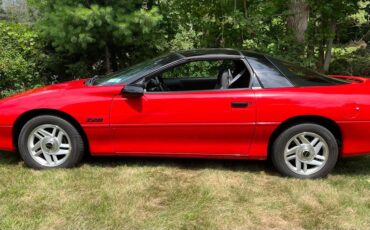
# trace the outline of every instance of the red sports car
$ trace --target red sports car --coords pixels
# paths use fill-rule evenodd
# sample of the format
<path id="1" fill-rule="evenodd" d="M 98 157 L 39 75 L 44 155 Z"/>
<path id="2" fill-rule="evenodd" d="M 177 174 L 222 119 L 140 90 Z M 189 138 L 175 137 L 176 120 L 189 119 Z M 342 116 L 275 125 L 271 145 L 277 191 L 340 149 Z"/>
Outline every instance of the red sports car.
<path id="1" fill-rule="evenodd" d="M 153 59 L 111 74 L 49 86 L 23 93 L 0 101 L 0 150 L 18 151 L 27 165 L 35 169 L 71 167 L 79 163 L 86 152 L 92 155 L 184 157 L 195 158 L 263 159 L 270 158 L 278 171 L 284 175 L 301 178 L 314 178 L 326 176 L 334 168 L 337 158 L 370 153 L 370 84 L 366 78 L 342 76 L 330 77 L 265 55 L 230 49 L 206 49 L 173 53 Z"/>

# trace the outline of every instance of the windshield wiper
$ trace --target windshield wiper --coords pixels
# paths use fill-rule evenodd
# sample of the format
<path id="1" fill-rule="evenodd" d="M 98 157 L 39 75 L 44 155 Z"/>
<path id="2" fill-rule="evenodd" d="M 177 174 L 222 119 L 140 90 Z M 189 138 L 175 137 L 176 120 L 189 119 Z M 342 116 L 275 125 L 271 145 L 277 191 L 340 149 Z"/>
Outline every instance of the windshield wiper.
<path id="1" fill-rule="evenodd" d="M 91 78 L 87 80 L 85 84 L 88 85 L 93 85 L 96 79 L 99 78 L 99 75 L 96 75 Z"/>

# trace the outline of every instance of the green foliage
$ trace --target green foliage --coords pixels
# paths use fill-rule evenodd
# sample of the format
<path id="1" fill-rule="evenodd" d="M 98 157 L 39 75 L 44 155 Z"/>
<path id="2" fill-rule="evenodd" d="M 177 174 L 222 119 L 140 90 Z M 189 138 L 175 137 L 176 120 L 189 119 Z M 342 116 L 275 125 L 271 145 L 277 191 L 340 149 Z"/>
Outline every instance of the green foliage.
<path id="1" fill-rule="evenodd" d="M 268 1 L 251 0 L 247 1 L 236 0 L 224 0 L 220 1 L 206 0 L 186 0 L 180 1 L 168 0 L 166 1 L 160 1 L 159 7 L 163 16 L 162 25 L 162 32 L 165 37 L 165 41 L 161 42 L 160 50 L 168 49 L 173 50 L 193 48 L 216 47 L 220 47 L 239 48 L 258 51 L 284 57 L 286 59 L 296 61 L 307 60 L 303 57 L 297 60 L 297 56 L 293 52 L 293 39 L 286 27 L 287 9 L 287 2 L 278 0 Z"/>
<path id="2" fill-rule="evenodd" d="M 91 67 L 86 69 L 92 71 L 94 66 L 97 71 L 101 71 L 103 62 L 108 69 L 105 70 L 110 71 L 110 68 L 117 69 L 117 66 L 130 54 L 134 51 L 144 53 L 151 48 L 148 44 L 152 36 L 151 34 L 161 18 L 157 8 L 145 9 L 144 5 L 139 1 L 135 0 L 127 1 L 91 1 L 79 0 L 75 1 L 55 0 L 47 0 L 42 2 L 36 1 L 32 3 L 40 10 L 40 18 L 37 24 L 40 34 L 55 50 L 57 56 L 63 56 L 64 60 L 72 59 L 72 63 L 64 63 L 67 67 L 67 72 L 78 75 L 83 73 L 79 72 L 75 72 L 75 62 L 80 60 Z"/>
<path id="3" fill-rule="evenodd" d="M 337 34 L 329 29 L 332 22 L 343 24 L 354 18 L 362 23 L 360 32 L 356 32 L 358 36 L 363 35 L 366 29 L 363 25 L 366 21 L 366 11 L 367 1 L 355 0 L 351 1 L 341 0 L 326 1 L 324 5 L 319 0 L 307 0 L 310 10 L 310 20 L 304 45 L 297 43 L 287 23 L 287 19 L 290 15 L 289 6 L 289 1 L 273 0 L 269 1 L 251 0 L 181 0 L 171 0 L 149 1 L 131 0 L 124 3 L 118 0 L 104 1 L 95 0 L 87 2 L 83 0 L 48 0 L 32 2 L 41 13 L 37 25 L 43 38 L 51 44 L 52 61 L 48 68 L 57 75 L 61 75 L 63 79 L 67 79 L 66 75 L 81 76 L 102 73 L 110 70 L 107 65 L 111 63 L 114 70 L 170 50 L 181 50 L 210 47 L 226 47 L 253 50 L 273 55 L 308 67 L 315 68 L 317 63 L 323 62 L 322 57 L 325 42 Z M 338 26 L 338 31 L 344 31 L 344 27 Z"/>
<path id="4" fill-rule="evenodd" d="M 170 49 L 209 47 L 241 47 L 244 38 L 250 30 L 247 19 L 244 13 L 242 1 L 220 0 L 222 1 L 208 0 L 190 0 L 178 1 L 168 0 L 166 1 L 160 1 L 159 7 L 163 16 L 162 25 L 162 30 L 167 36 L 168 45 Z"/>
<path id="5" fill-rule="evenodd" d="M 37 34 L 34 32 L 27 26 L 20 24 L 9 23 L 0 21 L 0 97 L 8 95 L 15 91 L 19 91 L 42 84 L 41 73 L 43 70 L 43 61 L 47 58 L 41 51 L 40 42 Z"/>
<path id="6" fill-rule="evenodd" d="M 233 64 L 234 63 L 230 60 L 221 61 L 215 60 L 213 61 L 203 61 L 191 62 L 165 72 L 162 75 L 163 78 L 173 79 L 176 78 L 216 78 L 222 65 L 225 66 L 225 65 L 232 66 Z"/>
<path id="7" fill-rule="evenodd" d="M 330 73 L 336 74 L 349 75 L 368 77 L 370 77 L 370 54 L 369 50 L 363 49 L 355 49 L 355 51 L 338 52 L 335 59 L 331 64 Z M 342 49 L 342 51 L 344 50 L 346 49 Z"/>

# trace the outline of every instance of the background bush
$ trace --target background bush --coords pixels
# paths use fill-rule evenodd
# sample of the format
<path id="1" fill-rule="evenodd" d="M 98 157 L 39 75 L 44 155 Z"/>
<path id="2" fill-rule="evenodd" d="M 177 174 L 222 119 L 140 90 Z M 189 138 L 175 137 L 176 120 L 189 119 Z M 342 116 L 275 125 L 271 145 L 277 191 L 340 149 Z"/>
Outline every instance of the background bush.
<path id="1" fill-rule="evenodd" d="M 42 76 L 45 61 L 48 57 L 43 53 L 41 43 L 36 33 L 28 26 L 17 23 L 0 22 L 0 87 L 1 91 L 0 92 L 2 97 L 7 95 L 43 84 L 45 82 Z"/>
<path id="2" fill-rule="evenodd" d="M 330 70 L 329 72 L 333 74 L 351 75 L 358 76 L 370 76 L 370 54 L 369 50 L 363 49 L 356 49 L 353 51 L 347 51 L 346 53 L 346 49 L 343 49 L 341 53 L 340 51 L 336 56 L 335 60 L 331 63 Z"/>

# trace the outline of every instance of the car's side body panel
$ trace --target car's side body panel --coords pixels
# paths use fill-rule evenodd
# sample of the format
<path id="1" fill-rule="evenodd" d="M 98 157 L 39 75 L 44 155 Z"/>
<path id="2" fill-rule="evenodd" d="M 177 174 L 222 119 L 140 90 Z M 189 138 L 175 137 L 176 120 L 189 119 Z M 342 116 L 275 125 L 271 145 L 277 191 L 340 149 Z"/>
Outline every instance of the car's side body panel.
<path id="1" fill-rule="evenodd" d="M 111 125 L 114 135 L 115 153 L 158 154 L 162 153 L 171 154 L 224 155 L 244 156 L 248 154 L 250 144 L 253 136 L 255 124 L 255 113 L 256 109 L 253 90 L 213 90 L 204 92 L 186 92 L 146 93 L 143 97 L 135 98 L 128 98 L 120 95 L 114 98 L 111 115 Z M 234 108 L 232 103 L 236 103 L 236 107 L 248 103 L 245 107 Z"/>

